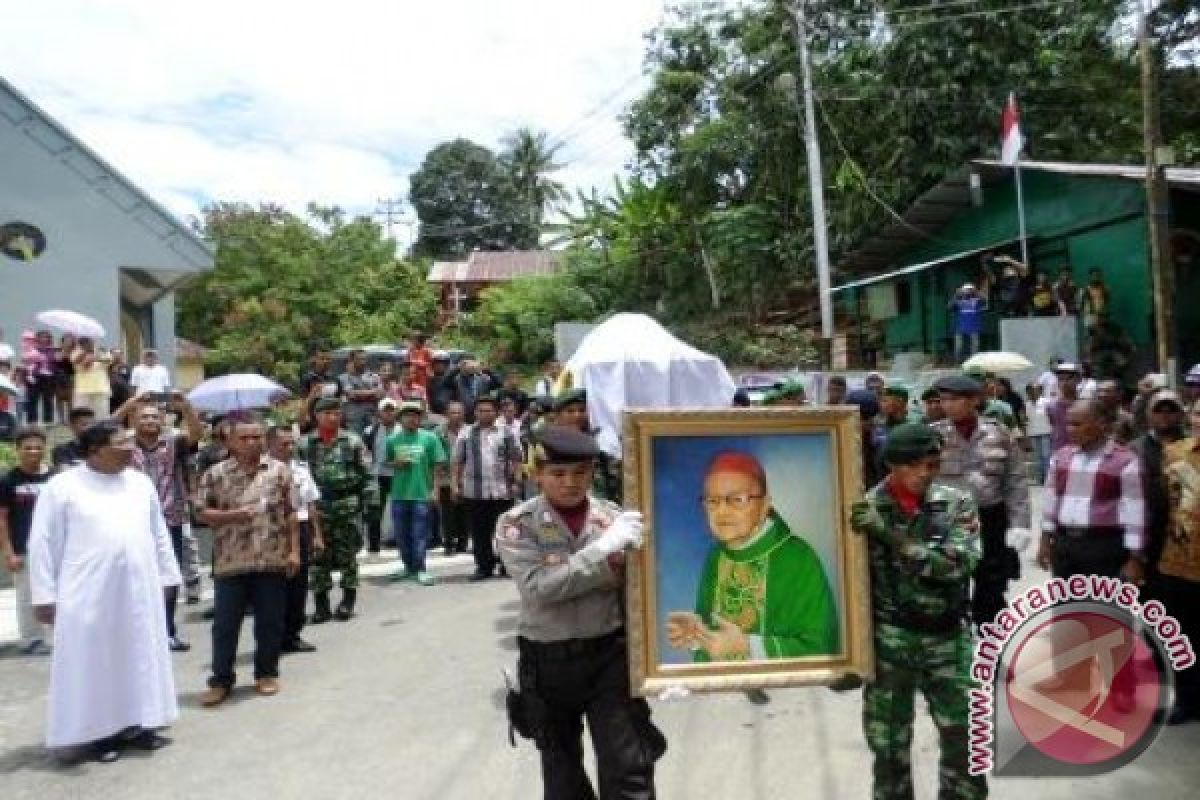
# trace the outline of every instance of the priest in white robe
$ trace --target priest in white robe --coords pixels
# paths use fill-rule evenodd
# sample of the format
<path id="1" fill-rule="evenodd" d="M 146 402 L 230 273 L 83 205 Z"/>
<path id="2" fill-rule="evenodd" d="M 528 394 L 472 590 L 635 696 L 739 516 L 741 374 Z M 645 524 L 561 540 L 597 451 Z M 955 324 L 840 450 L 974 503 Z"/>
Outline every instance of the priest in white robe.
<path id="1" fill-rule="evenodd" d="M 107 419 L 88 428 L 80 438 L 86 461 L 47 482 L 36 508 L 28 546 L 33 606 L 40 621 L 55 625 L 46 743 L 51 749 L 90 744 L 100 761 L 115 761 L 125 745 L 154 750 L 168 742 L 154 731 L 176 720 L 178 712 L 164 617 L 164 588 L 179 586 L 181 579 L 156 490 L 146 475 L 128 467 L 134 443 L 131 434 Z"/>

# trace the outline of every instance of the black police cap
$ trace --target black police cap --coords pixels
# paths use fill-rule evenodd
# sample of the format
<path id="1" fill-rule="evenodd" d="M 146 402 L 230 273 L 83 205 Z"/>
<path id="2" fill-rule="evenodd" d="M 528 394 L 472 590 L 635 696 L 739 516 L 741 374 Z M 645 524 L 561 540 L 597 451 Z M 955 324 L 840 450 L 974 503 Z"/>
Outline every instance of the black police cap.
<path id="1" fill-rule="evenodd" d="M 950 375 L 939 379 L 935 382 L 934 387 L 940 392 L 958 395 L 977 395 L 982 393 L 983 389 L 982 385 L 974 379 L 965 375 Z"/>
<path id="2" fill-rule="evenodd" d="M 601 454 L 593 437 L 574 428 L 552 425 L 543 429 L 538 436 L 535 448 L 535 459 L 541 463 L 554 464 L 565 464 L 591 461 Z"/>

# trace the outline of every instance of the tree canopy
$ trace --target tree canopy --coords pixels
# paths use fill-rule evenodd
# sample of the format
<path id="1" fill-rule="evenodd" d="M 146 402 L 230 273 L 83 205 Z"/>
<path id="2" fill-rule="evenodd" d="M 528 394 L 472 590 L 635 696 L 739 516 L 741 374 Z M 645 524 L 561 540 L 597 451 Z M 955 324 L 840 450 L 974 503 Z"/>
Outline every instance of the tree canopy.
<path id="1" fill-rule="evenodd" d="M 206 210 L 201 231 L 217 248 L 216 266 L 178 294 L 179 334 L 209 347 L 208 365 L 218 371 L 253 370 L 291 382 L 298 378 L 310 348 L 319 341 L 336 345 L 398 341 L 415 329 L 428 329 L 436 309 L 436 298 L 426 279 L 426 265 L 395 259 L 395 243 L 384 237 L 378 224 L 366 218 L 347 220 L 340 210 L 310 206 L 304 218 L 270 205 L 255 208 L 238 204 L 219 204 Z"/>

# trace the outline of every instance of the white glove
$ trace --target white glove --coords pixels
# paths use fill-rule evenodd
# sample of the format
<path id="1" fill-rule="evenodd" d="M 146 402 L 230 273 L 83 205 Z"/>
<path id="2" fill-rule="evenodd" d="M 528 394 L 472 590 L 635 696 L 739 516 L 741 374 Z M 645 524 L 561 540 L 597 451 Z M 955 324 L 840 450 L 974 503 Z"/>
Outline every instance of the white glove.
<path id="1" fill-rule="evenodd" d="M 1023 553 L 1029 545 L 1033 539 L 1033 535 L 1031 531 L 1025 528 L 1009 528 L 1006 533 L 1006 544 L 1015 550 L 1019 553 Z"/>
<path id="2" fill-rule="evenodd" d="M 641 512 L 635 511 L 624 511 L 619 514 L 605 531 L 588 546 L 606 557 L 629 548 L 640 548 L 643 541 L 643 520 Z"/>

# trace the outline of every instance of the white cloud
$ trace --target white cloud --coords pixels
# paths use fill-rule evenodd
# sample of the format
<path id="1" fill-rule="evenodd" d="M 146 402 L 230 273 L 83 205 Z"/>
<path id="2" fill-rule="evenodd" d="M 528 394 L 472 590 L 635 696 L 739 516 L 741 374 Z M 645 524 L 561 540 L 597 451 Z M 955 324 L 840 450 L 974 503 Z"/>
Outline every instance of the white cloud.
<path id="1" fill-rule="evenodd" d="M 311 199 L 360 211 L 372 209 L 378 197 L 405 195 L 408 175 L 431 145 L 460 134 L 490 146 L 519 124 L 570 135 L 563 154 L 570 163 L 561 176 L 568 185 L 607 187 L 629 154 L 615 117 L 638 87 L 645 32 L 661 18 L 662 0 L 452 0 L 433 4 L 406 0 L 342 0 L 338 3 L 270 0 L 212 0 L 202 5 L 143 0 L 43 0 L 37 3 L 3 0 L 7 36 L 0 52 L 0 72 L 171 209 L 190 214 L 205 199 L 281 202 L 296 209 Z"/>

